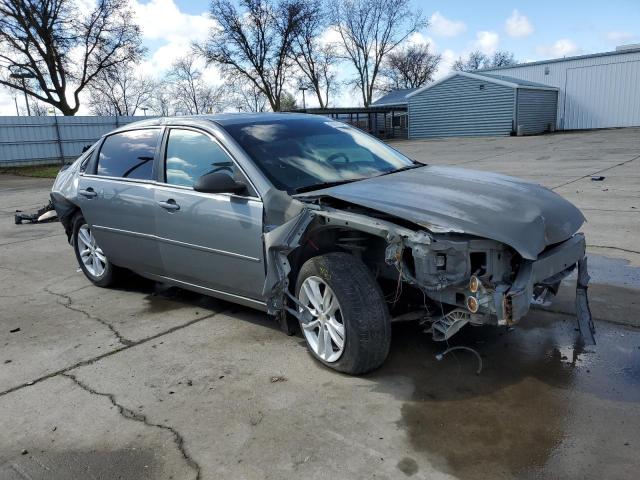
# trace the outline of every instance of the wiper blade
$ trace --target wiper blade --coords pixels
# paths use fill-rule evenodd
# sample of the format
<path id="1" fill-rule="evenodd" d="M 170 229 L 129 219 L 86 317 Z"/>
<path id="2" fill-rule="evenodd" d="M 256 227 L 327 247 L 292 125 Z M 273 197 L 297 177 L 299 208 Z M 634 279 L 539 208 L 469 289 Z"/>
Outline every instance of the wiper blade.
<path id="1" fill-rule="evenodd" d="M 419 163 L 413 163 L 415 164 L 408 165 L 404 167 L 394 170 L 377 175 L 377 177 L 388 175 L 396 173 L 403 171 L 409 170 L 426 166 L 425 164 Z"/>
<path id="2" fill-rule="evenodd" d="M 323 182 L 316 184 L 305 186 L 299 187 L 295 189 L 295 193 L 302 193 L 310 191 L 318 190 L 331 187 L 353 182 L 365 179 L 366 177 L 361 177 L 363 178 L 348 179 L 336 181 L 327 182 Z"/>

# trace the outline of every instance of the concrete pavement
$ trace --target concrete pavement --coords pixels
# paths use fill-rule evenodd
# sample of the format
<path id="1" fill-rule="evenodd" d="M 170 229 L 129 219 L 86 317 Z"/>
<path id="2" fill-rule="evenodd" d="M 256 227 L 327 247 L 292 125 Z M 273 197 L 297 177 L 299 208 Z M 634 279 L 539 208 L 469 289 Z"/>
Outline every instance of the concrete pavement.
<path id="1" fill-rule="evenodd" d="M 636 453 L 640 442 L 640 330 L 605 319 L 638 326 L 639 257 L 637 240 L 639 193 L 633 182 L 640 177 L 640 131 L 631 129 L 519 138 L 450 140 L 400 143 L 394 145 L 432 163 L 451 163 L 514 174 L 554 187 L 585 211 L 593 280 L 590 301 L 598 321 L 597 346 L 586 348 L 577 340 L 570 287 L 550 311 L 533 310 L 516 330 L 466 327 L 452 343 L 474 347 L 483 355 L 483 374 L 476 375 L 476 358 L 463 352 L 446 356 L 440 363 L 433 357 L 444 348 L 409 324 L 394 326 L 391 356 L 381 370 L 359 378 L 343 376 L 320 366 L 307 353 L 301 337 L 286 337 L 260 312 L 178 290 L 160 291 L 151 283 L 131 275 L 119 289 L 101 289 L 90 285 L 80 272 L 59 223 L 13 226 L 12 210 L 35 208 L 46 202 L 51 181 L 0 176 L 0 478 L 93 478 L 160 479 L 361 478 L 635 478 L 640 464 Z M 590 175 L 601 169 L 604 182 L 591 182 Z"/>

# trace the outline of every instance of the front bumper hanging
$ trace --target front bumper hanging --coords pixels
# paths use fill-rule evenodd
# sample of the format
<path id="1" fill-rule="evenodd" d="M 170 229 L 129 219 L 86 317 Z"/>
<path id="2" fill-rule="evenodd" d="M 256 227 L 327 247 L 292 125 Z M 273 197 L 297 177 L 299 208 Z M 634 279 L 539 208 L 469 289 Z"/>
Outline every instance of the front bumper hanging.
<path id="1" fill-rule="evenodd" d="M 587 258 L 585 255 L 578 263 L 578 269 L 576 291 L 576 312 L 577 320 L 580 332 L 586 345 L 595 345 L 595 328 L 589 307 L 587 291 L 588 285 L 590 278 L 587 267 Z"/>

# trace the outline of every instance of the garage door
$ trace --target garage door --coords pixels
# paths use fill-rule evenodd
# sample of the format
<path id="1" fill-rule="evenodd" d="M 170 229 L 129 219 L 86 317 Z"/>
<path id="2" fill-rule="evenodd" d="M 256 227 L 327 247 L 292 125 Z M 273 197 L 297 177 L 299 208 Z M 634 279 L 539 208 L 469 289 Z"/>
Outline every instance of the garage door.
<path id="1" fill-rule="evenodd" d="M 564 108 L 564 129 L 578 129 L 640 126 L 640 61 L 633 61 L 568 69 L 567 74 L 566 92 Z"/>

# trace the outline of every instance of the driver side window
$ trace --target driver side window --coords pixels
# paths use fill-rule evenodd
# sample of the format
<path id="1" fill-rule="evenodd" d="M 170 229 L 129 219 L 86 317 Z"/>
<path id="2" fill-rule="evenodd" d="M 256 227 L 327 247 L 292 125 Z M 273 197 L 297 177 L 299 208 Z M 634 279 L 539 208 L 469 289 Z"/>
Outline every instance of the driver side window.
<path id="1" fill-rule="evenodd" d="M 170 129 L 166 148 L 165 167 L 165 173 L 166 183 L 173 185 L 192 187 L 199 177 L 206 174 L 216 172 L 224 173 L 237 178 L 239 173 L 233 161 L 225 151 L 213 140 L 205 134 L 191 130 L 177 129 Z"/>

